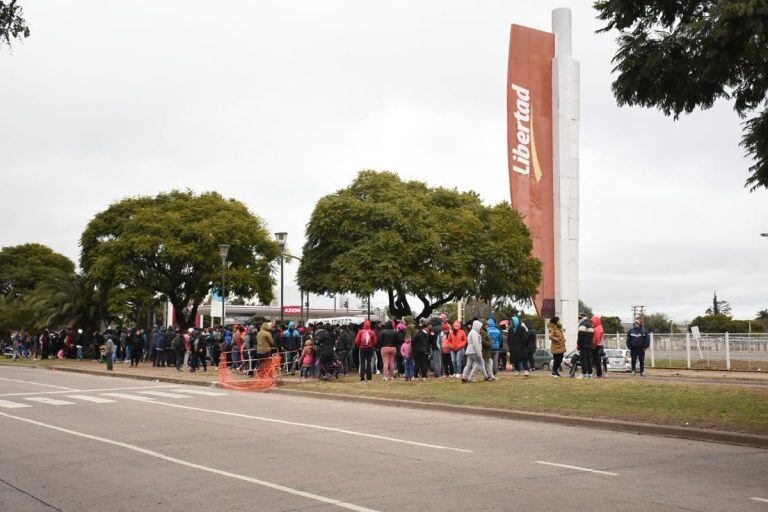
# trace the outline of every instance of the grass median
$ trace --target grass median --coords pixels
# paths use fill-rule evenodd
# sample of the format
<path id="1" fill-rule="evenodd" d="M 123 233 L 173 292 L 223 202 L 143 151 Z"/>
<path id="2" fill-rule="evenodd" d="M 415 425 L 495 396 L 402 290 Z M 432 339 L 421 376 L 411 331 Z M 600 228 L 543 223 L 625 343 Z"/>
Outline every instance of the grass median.
<path id="1" fill-rule="evenodd" d="M 360 383 L 353 374 L 343 380 L 327 382 L 311 380 L 302 382 L 287 379 L 283 384 L 283 388 L 337 394 L 342 394 L 483 407 L 619 420 L 768 435 L 768 389 L 730 386 L 711 384 L 655 383 L 647 379 L 552 379 L 547 376 L 537 376 L 529 378 L 503 376 L 499 381 L 464 384 L 455 379 L 429 379 L 425 381 L 406 382 L 402 380 L 387 381 L 377 378 L 368 383 Z"/>

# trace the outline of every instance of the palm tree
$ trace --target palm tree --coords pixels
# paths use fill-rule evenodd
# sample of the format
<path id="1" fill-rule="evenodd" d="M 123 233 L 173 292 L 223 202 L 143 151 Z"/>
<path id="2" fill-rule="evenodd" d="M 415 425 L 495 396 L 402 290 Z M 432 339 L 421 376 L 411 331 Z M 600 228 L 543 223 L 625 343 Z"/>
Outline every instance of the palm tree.
<path id="1" fill-rule="evenodd" d="M 98 291 L 90 280 L 81 274 L 64 272 L 54 272 L 34 289 L 25 300 L 25 308 L 27 312 L 31 329 L 38 329 L 64 326 L 74 328 L 81 328 L 88 332 L 101 327 L 102 322 L 108 319 L 108 311 L 104 302 L 99 299 Z"/>
<path id="2" fill-rule="evenodd" d="M 755 320 L 760 323 L 763 327 L 764 331 L 768 331 L 768 309 L 765 309 L 758 311 Z"/>

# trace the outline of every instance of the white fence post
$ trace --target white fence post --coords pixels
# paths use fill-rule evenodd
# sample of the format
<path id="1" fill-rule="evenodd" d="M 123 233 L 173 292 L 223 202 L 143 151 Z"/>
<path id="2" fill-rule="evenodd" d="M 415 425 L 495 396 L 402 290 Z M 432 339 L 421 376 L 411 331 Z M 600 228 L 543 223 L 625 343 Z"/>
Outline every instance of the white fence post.
<path id="1" fill-rule="evenodd" d="M 618 330 L 616 333 L 616 349 L 620 349 L 621 348 L 620 343 L 620 336 Z"/>
<path id="2" fill-rule="evenodd" d="M 729 332 L 725 332 L 725 343 L 726 365 L 726 369 L 729 370 L 731 369 L 730 350 L 730 345 Z"/>
<path id="3" fill-rule="evenodd" d="M 690 343 L 690 332 L 686 332 L 686 350 L 687 364 L 687 368 L 689 369 L 691 368 L 691 364 Z"/>
<path id="4" fill-rule="evenodd" d="M 655 362 L 654 341 L 654 334 L 652 331 L 650 334 L 650 345 L 651 363 L 651 367 L 655 367 Z"/>

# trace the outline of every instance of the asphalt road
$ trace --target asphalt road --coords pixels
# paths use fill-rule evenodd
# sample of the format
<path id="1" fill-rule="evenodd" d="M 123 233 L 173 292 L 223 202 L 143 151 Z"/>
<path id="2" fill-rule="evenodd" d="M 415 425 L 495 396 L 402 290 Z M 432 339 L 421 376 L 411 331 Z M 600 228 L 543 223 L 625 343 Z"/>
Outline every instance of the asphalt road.
<path id="1" fill-rule="evenodd" d="M 655 510 L 768 511 L 768 450 L 453 414 L 204 388 L 20 368 L 0 367 L 0 511 L 152 510 L 335 511 L 435 511 L 538 510 L 644 511 Z"/>

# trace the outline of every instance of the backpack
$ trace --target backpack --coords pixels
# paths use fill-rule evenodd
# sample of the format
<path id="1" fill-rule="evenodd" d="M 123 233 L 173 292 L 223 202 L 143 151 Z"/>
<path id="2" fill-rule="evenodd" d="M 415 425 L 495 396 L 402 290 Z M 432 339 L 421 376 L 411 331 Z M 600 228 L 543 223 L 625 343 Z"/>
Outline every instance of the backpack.
<path id="1" fill-rule="evenodd" d="M 362 334 L 361 339 L 360 348 L 364 349 L 371 348 L 372 346 L 372 342 L 370 332 L 369 330 L 364 330 Z"/>

